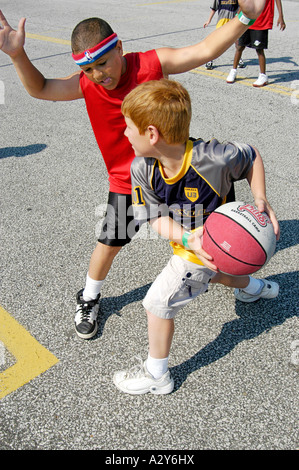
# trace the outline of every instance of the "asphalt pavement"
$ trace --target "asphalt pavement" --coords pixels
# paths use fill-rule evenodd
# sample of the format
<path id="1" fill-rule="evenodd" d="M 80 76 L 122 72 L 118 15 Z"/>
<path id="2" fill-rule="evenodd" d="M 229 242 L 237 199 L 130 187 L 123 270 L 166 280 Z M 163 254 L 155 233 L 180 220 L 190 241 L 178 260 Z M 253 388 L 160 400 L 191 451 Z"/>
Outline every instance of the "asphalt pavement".
<path id="1" fill-rule="evenodd" d="M 129 396 L 118 391 L 112 381 L 113 372 L 134 363 L 134 356 L 147 357 L 147 334 L 146 317 L 141 302 L 150 284 L 165 265 L 171 253 L 168 242 L 154 236 L 147 228 L 118 255 L 103 287 L 99 332 L 90 342 L 79 339 L 74 330 L 75 294 L 83 286 L 108 192 L 107 174 L 90 125 L 83 100 L 61 103 L 39 101 L 29 96 L 22 86 L 8 57 L 0 51 L 1 288 L 0 306 L 8 315 L 11 333 L 4 321 L 0 338 L 0 381 L 11 369 L 15 388 L 0 398 L 0 450 L 100 450 L 115 459 L 123 449 L 132 457 L 136 451 L 146 450 L 166 456 L 168 452 L 191 456 L 201 450 L 298 450 L 298 372 L 299 368 L 298 293 L 298 210 L 299 14 L 298 1 L 283 0 L 286 29 L 283 33 L 275 25 L 269 36 L 269 48 L 266 53 L 269 85 L 259 90 L 251 86 L 259 73 L 256 52 L 246 48 L 243 57 L 246 67 L 238 71 L 238 80 L 231 86 L 224 81 L 233 64 L 234 45 L 216 60 L 214 70 L 206 71 L 205 66 L 173 78 L 182 82 L 190 93 L 193 105 L 192 136 L 206 139 L 233 140 L 252 144 L 260 150 L 266 168 L 267 194 L 280 222 L 281 236 L 275 255 L 257 275 L 280 283 L 280 294 L 276 300 L 245 304 L 236 301 L 231 290 L 222 286 L 214 286 L 178 314 L 170 362 L 176 389 L 168 396 Z M 70 55 L 69 41 L 73 27 L 84 18 L 100 16 L 109 22 L 122 40 L 125 52 L 140 51 L 167 46 L 178 47 L 198 42 L 215 28 L 216 20 L 206 30 L 202 27 L 209 15 L 210 1 L 94 1 L 1 1 L 0 7 L 14 28 L 22 16 L 26 16 L 26 50 L 34 65 L 49 78 L 70 75 L 76 68 Z M 237 199 L 252 202 L 248 184 L 243 181 L 236 185 Z M 22 348 L 30 351 L 31 356 L 22 366 L 24 375 L 11 368 L 25 357 Z M 35 341 L 54 359 L 37 352 Z M 41 365 L 40 372 L 31 372 L 35 361 Z M 134 461 L 113 462 L 132 465 Z"/>

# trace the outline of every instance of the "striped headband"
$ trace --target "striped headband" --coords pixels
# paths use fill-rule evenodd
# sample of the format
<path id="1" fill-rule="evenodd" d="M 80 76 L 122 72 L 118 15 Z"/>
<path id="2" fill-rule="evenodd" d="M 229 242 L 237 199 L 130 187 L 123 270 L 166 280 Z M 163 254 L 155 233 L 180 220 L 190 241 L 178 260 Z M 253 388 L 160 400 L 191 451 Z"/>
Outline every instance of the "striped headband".
<path id="1" fill-rule="evenodd" d="M 75 60 L 76 64 L 80 66 L 87 65 L 95 61 L 103 55 L 115 47 L 118 40 L 117 34 L 113 32 L 113 34 L 105 39 L 95 46 L 79 54 L 72 54 L 73 59 Z"/>

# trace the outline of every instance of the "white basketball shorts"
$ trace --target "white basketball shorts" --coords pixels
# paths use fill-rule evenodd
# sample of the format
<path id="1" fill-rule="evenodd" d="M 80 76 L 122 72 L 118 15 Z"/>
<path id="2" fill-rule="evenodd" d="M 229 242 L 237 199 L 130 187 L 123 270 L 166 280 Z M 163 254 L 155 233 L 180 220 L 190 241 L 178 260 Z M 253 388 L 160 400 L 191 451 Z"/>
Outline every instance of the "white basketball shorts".
<path id="1" fill-rule="evenodd" d="M 143 301 L 143 306 L 151 313 L 161 318 L 168 319 L 173 318 L 179 310 L 199 295 L 207 291 L 210 280 L 214 277 L 216 273 L 204 266 L 193 263 L 182 258 L 177 255 L 173 255 L 168 263 L 161 273 L 157 277 L 153 283 Z"/>

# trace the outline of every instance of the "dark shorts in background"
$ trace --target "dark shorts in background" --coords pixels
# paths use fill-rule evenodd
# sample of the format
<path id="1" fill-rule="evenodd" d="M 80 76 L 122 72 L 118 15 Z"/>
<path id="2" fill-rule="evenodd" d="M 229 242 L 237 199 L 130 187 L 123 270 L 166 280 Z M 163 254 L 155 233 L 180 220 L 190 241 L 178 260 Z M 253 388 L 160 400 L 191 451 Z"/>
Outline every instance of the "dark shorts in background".
<path id="1" fill-rule="evenodd" d="M 99 242 L 109 246 L 123 246 L 130 242 L 133 236 L 137 233 L 138 229 L 136 227 L 133 215 L 132 202 L 131 195 L 109 192 L 109 195 L 106 213 L 100 236 L 98 239 Z"/>
<path id="2" fill-rule="evenodd" d="M 252 30 L 248 29 L 238 40 L 238 45 L 241 47 L 248 47 L 256 49 L 256 50 L 261 49 L 267 49 L 268 47 L 268 30 Z"/>

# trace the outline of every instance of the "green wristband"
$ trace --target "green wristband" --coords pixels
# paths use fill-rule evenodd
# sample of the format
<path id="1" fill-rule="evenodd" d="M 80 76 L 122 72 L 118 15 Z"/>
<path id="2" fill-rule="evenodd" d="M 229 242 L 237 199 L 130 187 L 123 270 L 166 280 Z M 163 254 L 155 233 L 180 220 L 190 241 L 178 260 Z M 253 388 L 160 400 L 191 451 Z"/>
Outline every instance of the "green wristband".
<path id="1" fill-rule="evenodd" d="M 235 15 L 238 17 L 239 21 L 245 25 L 250 26 L 254 24 L 255 20 L 256 19 L 251 19 L 247 18 L 240 10 L 239 14 Z"/>
<path id="2" fill-rule="evenodd" d="M 188 244 L 188 239 L 191 234 L 190 232 L 184 232 L 183 236 L 182 237 L 182 242 L 183 246 L 187 249 L 191 249 L 190 248 Z"/>

